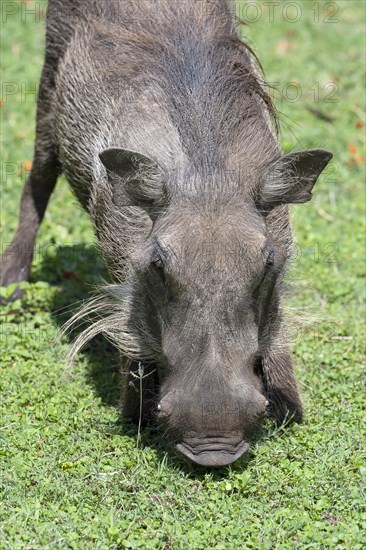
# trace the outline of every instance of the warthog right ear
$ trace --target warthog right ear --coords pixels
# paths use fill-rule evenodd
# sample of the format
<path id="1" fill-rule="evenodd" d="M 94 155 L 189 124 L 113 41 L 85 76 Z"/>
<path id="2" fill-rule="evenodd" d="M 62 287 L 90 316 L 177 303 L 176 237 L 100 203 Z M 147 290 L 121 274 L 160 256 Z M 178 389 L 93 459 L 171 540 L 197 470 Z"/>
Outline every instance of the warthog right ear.
<path id="1" fill-rule="evenodd" d="M 312 190 L 318 178 L 333 156 L 331 152 L 324 149 L 312 149 L 303 151 L 291 153 L 282 157 L 271 166 L 265 183 L 261 191 L 261 195 L 259 201 L 259 206 L 264 209 L 269 209 L 279 204 L 292 203 L 304 203 L 308 201 L 312 198 Z"/>
<path id="2" fill-rule="evenodd" d="M 100 159 L 107 170 L 108 176 L 112 185 L 113 195 L 113 203 L 117 206 L 138 206 L 145 209 L 149 214 L 153 214 L 151 210 L 158 209 L 162 204 L 165 194 L 165 174 L 162 168 L 152 159 L 138 152 L 117 148 L 107 148 L 98 155 Z"/>

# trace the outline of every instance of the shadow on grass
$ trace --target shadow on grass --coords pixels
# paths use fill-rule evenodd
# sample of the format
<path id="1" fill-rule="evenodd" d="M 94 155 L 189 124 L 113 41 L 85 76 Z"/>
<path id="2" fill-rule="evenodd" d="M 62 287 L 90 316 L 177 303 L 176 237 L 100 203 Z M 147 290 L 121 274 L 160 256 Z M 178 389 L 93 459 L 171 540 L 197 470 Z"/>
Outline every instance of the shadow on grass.
<path id="1" fill-rule="evenodd" d="M 109 280 L 108 273 L 95 245 L 76 244 L 58 247 L 52 256 L 45 258 L 34 274 L 34 278 L 42 280 L 60 287 L 61 291 L 56 293 L 52 305 L 52 320 L 60 329 L 69 319 L 82 302 L 88 299 L 98 285 L 103 281 Z M 114 426 L 109 428 L 111 434 L 129 436 L 136 440 L 138 436 L 138 427 L 131 422 L 123 418 L 121 414 L 120 392 L 121 377 L 120 372 L 120 358 L 118 352 L 103 336 L 99 335 L 89 342 L 80 352 L 87 360 L 88 370 L 86 374 L 88 381 L 104 404 L 115 407 L 119 413 L 119 417 Z M 196 466 L 186 460 L 176 451 L 174 446 L 167 436 L 158 432 L 155 427 L 151 426 L 143 429 L 140 435 L 141 446 L 154 448 L 160 460 L 165 462 L 168 467 L 174 469 L 178 468 L 190 477 L 197 479 L 203 479 L 207 473 L 207 468 Z M 249 450 L 242 458 L 229 468 L 242 471 L 254 457 L 253 451 Z M 217 480 L 225 478 L 228 472 L 228 467 L 210 470 L 212 479 Z M 259 431 L 253 441 L 254 444 L 261 439 L 265 432 Z M 77 330 L 67 337 L 71 343 L 77 334 Z"/>
<path id="2" fill-rule="evenodd" d="M 99 285 L 109 279 L 108 273 L 95 245 L 75 244 L 56 247 L 52 254 L 48 255 L 34 273 L 32 278 L 41 280 L 58 286 L 61 290 L 54 294 L 51 316 L 54 323 L 60 329 L 72 316 L 82 303 L 89 299 Z M 119 357 L 117 351 L 101 334 L 85 345 L 80 354 L 86 358 L 88 367 L 86 374 L 88 381 L 104 404 L 118 408 L 120 396 L 119 383 Z M 82 328 L 78 328 L 66 336 L 71 344 Z"/>

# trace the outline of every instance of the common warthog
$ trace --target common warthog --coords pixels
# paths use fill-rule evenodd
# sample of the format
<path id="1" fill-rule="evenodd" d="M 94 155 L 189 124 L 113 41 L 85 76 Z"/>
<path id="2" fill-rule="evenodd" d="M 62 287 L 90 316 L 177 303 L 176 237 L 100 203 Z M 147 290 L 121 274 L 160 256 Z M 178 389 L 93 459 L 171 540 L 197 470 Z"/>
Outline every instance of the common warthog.
<path id="1" fill-rule="evenodd" d="M 317 178 L 333 155 L 322 148 L 282 155 L 276 136 L 277 118 L 270 98 L 263 86 L 250 48 L 239 39 L 228 0 L 49 0 L 46 54 L 38 101 L 37 132 L 33 167 L 22 194 L 19 227 L 2 263 L 2 285 L 29 278 L 31 258 L 22 252 L 31 250 L 49 198 L 61 172 L 65 173 L 77 198 L 88 211 L 114 284 L 103 289 L 76 318 L 97 314 L 97 320 L 78 337 L 74 350 L 102 331 L 129 360 L 130 370 L 143 372 L 143 415 L 154 415 L 174 439 L 180 451 L 196 463 L 208 466 L 226 465 L 238 459 L 248 448 L 248 439 L 266 412 L 281 423 L 286 417 L 301 420 L 302 410 L 281 318 L 281 295 L 286 262 L 290 256 L 292 243 L 288 204 L 308 201 Z M 125 398 L 129 414 L 137 416 L 140 395 L 129 378 Z"/>

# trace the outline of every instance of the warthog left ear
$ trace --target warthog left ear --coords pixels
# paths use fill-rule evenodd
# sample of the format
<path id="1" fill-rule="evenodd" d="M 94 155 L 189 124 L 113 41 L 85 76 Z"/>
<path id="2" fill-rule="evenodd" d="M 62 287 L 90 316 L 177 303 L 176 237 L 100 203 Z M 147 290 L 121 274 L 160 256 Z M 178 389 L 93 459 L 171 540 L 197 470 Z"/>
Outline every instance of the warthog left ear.
<path id="1" fill-rule="evenodd" d="M 325 168 L 333 156 L 331 152 L 324 149 L 312 149 L 303 151 L 291 153 L 284 156 L 274 163 L 270 169 L 265 183 L 262 189 L 259 204 L 260 208 L 269 209 L 280 204 L 291 203 L 304 203 L 308 201 L 312 198 L 312 190 L 320 174 Z"/>
<path id="2" fill-rule="evenodd" d="M 146 210 L 150 214 L 161 205 L 165 195 L 165 174 L 162 168 L 152 159 L 138 152 L 117 148 L 108 148 L 99 154 L 100 159 L 107 170 L 109 181 L 111 182 L 113 195 L 113 203 L 117 206 L 138 206 Z"/>

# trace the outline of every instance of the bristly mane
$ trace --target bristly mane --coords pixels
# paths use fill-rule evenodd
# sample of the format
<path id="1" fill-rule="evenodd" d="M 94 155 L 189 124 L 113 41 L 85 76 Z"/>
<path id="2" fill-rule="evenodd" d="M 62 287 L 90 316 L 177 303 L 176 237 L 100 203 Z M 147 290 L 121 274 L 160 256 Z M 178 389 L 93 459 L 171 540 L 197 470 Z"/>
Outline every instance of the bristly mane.
<path id="1" fill-rule="evenodd" d="M 271 118 L 276 132 L 278 127 L 278 120 L 274 106 L 258 70 L 259 63 L 251 48 L 239 38 L 236 19 L 227 0 L 140 0 L 136 11 L 107 22 L 93 21 L 94 33 L 93 50 L 100 68 L 115 83 L 128 81 L 141 87 L 141 80 L 145 81 L 148 88 L 156 90 L 157 102 L 163 97 L 163 103 L 175 127 L 179 133 L 181 142 L 193 166 L 203 164 L 213 169 L 217 166 L 222 166 L 222 154 L 230 148 L 237 155 L 244 150 L 248 150 L 248 157 L 257 153 L 258 148 L 265 147 L 261 157 L 273 155 L 272 147 L 269 146 L 265 120 Z M 104 69 L 108 54 L 108 70 Z"/>

